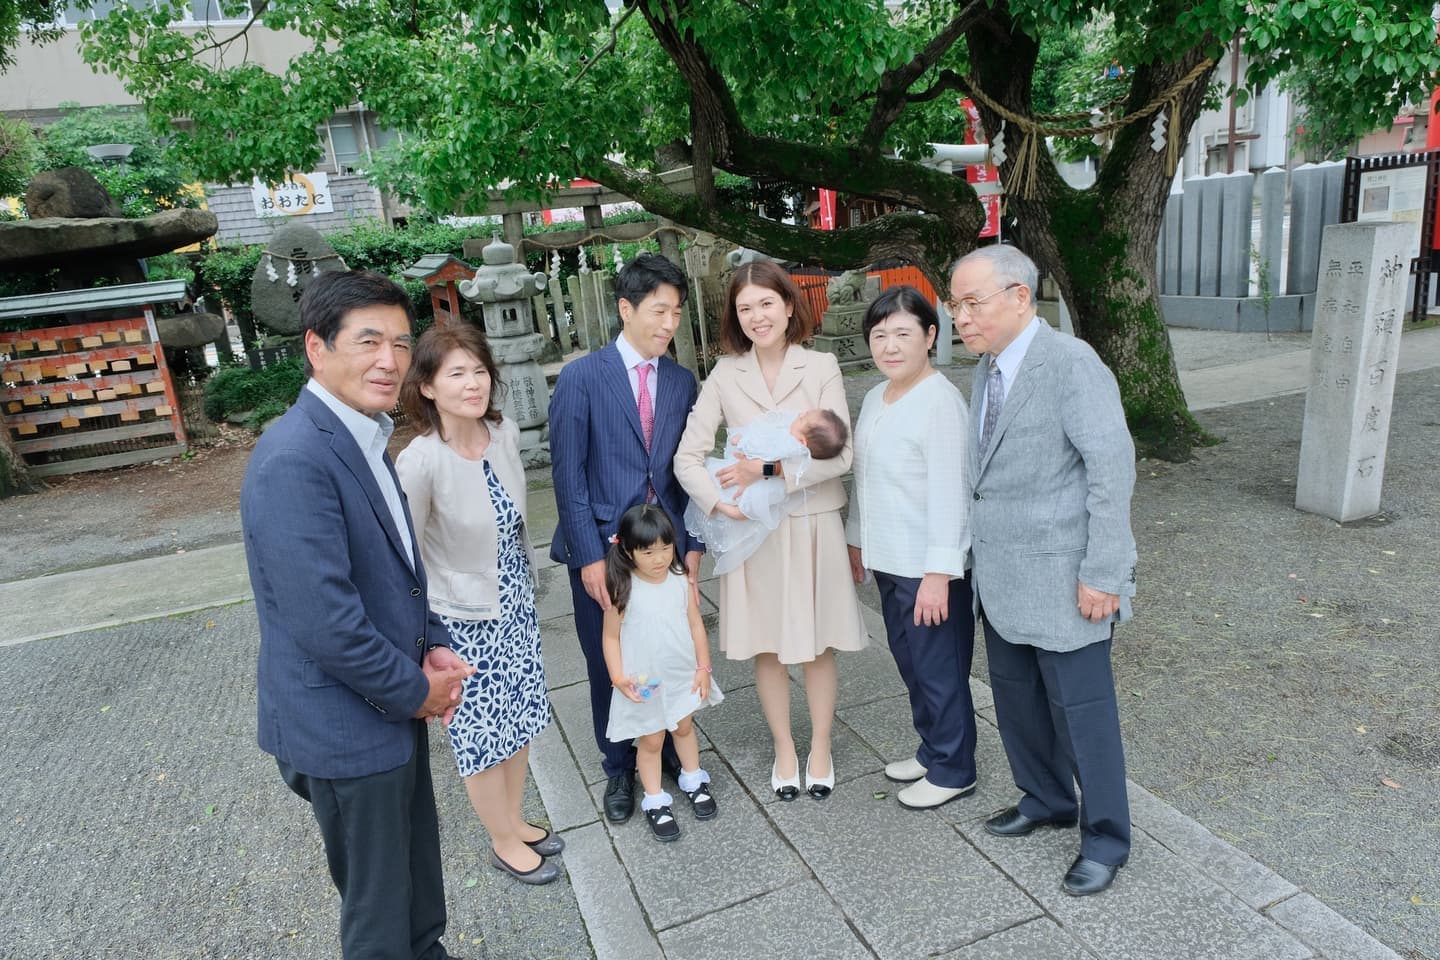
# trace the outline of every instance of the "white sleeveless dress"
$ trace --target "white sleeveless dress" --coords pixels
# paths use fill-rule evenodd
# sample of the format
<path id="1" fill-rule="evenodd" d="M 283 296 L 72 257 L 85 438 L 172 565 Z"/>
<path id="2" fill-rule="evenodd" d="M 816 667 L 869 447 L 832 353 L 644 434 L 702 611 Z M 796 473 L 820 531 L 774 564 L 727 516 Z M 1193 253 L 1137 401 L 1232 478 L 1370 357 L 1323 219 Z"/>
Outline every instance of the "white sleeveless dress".
<path id="1" fill-rule="evenodd" d="M 653 584 L 632 576 L 629 600 L 621 620 L 621 654 L 624 673 L 629 677 L 646 676 L 651 683 L 659 681 L 644 701 L 636 703 L 614 689 L 606 735 L 611 742 L 622 742 L 663 730 L 674 730 L 681 720 L 702 707 L 722 702 L 724 696 L 711 678 L 708 697 L 703 701 L 692 689 L 698 664 L 686 614 L 688 583 L 686 576 L 671 573 L 663 583 Z"/>

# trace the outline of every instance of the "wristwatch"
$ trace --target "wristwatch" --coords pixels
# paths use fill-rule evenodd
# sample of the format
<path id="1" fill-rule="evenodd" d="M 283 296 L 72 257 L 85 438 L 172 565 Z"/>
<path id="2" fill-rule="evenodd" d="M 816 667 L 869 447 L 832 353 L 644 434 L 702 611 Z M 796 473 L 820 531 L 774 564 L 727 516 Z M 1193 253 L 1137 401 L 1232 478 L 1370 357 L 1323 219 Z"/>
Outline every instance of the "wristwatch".
<path id="1" fill-rule="evenodd" d="M 762 463 L 762 476 L 766 478 L 775 477 L 777 474 L 778 462 L 767 461 Z"/>

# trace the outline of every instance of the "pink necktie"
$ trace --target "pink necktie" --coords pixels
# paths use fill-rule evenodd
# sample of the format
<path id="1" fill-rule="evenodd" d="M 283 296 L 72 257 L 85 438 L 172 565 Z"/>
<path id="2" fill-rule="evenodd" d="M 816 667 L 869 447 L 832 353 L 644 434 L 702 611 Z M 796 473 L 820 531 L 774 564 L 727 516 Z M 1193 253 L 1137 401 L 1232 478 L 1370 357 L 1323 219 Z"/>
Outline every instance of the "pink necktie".
<path id="1" fill-rule="evenodd" d="M 654 426 L 654 415 L 652 399 L 648 383 L 648 379 L 651 369 L 647 363 L 643 363 L 636 366 L 638 378 L 638 412 L 645 444 L 648 452 L 652 442 Z"/>

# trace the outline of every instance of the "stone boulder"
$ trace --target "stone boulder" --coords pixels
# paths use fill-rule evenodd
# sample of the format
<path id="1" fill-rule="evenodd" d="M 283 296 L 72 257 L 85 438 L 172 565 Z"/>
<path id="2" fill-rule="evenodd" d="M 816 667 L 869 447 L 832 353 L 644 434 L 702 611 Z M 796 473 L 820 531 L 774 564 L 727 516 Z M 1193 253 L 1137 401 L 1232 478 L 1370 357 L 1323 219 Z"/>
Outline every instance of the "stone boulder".
<path id="1" fill-rule="evenodd" d="M 0 268 L 20 270 L 62 266 L 72 261 L 92 262 L 96 260 L 136 259 L 166 253 L 211 236 L 219 229 L 215 214 L 202 209 L 170 209 L 142 219 L 110 218 L 86 219 L 54 218 L 0 222 Z"/>
<path id="2" fill-rule="evenodd" d="M 30 219 L 59 218 L 89 218 L 122 217 L 122 209 L 92 174 L 80 167 L 66 167 L 39 173 L 31 181 L 24 195 L 25 205 Z"/>
<path id="3" fill-rule="evenodd" d="M 273 334 L 296 335 L 301 329 L 298 303 L 309 281 L 322 272 L 348 270 L 347 266 L 332 247 L 316 229 L 297 223 L 283 223 L 267 243 L 252 280 L 252 314 L 257 324 Z"/>
<path id="4" fill-rule="evenodd" d="M 189 348 L 200 347 L 214 341 L 224 334 L 225 326 L 223 317 L 215 314 L 200 312 L 191 312 L 156 318 L 156 326 L 160 341 L 164 346 L 172 348 Z"/>

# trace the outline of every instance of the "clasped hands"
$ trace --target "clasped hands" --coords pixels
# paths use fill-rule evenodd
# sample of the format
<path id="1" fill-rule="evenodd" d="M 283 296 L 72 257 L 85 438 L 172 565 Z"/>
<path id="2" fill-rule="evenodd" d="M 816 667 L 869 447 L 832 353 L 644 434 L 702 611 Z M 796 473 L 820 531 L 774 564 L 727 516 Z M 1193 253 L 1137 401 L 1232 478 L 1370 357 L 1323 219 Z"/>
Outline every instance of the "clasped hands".
<path id="1" fill-rule="evenodd" d="M 476 673 L 476 668 L 462 660 L 448 647 L 434 647 L 426 653 L 422 662 L 422 669 L 430 685 L 429 694 L 414 717 L 430 722 L 438 719 L 448 727 L 462 698 L 464 679 Z"/>

